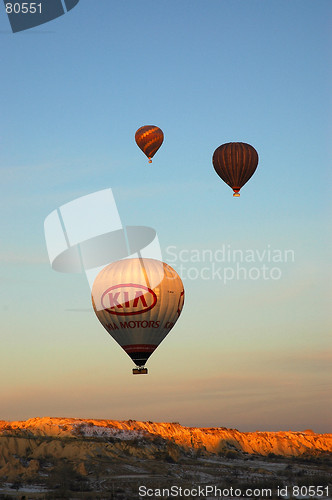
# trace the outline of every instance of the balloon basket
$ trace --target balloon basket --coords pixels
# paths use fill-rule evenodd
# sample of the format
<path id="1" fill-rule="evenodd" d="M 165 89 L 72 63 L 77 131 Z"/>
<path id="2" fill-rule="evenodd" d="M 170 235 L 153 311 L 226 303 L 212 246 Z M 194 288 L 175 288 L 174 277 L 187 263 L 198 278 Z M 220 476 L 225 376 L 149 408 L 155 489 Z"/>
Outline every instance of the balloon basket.
<path id="1" fill-rule="evenodd" d="M 135 368 L 132 370 L 133 374 L 148 374 L 148 369 L 146 368 Z"/>
<path id="2" fill-rule="evenodd" d="M 234 192 L 233 197 L 240 197 L 240 193 L 236 192 Z"/>
<path id="3" fill-rule="evenodd" d="M 148 163 L 152 163 L 152 159 L 150 158 L 149 157 Z"/>

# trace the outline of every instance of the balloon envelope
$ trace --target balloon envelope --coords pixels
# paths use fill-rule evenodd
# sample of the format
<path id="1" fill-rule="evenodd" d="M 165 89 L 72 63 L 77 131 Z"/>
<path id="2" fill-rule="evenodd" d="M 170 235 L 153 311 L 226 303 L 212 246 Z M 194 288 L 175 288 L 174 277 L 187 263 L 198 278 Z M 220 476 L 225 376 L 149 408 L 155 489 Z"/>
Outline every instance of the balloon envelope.
<path id="1" fill-rule="evenodd" d="M 160 261 L 153 259 L 133 258 L 135 259 L 126 259 L 109 264 L 97 275 L 92 288 L 92 302 L 94 310 L 100 322 L 108 332 L 133 360 L 138 367 L 143 367 L 147 360 L 173 327 L 180 315 L 184 301 L 184 288 L 180 277 L 172 267 Z"/>
<path id="2" fill-rule="evenodd" d="M 240 142 L 234 142 L 232 143 L 227 143 L 220 146 L 214 152 L 212 161 L 215 170 L 222 180 L 232 188 L 234 192 L 233 196 L 240 196 L 239 191 L 255 172 L 258 164 L 258 153 L 251 145 Z"/>
<path id="3" fill-rule="evenodd" d="M 138 129 L 135 134 L 135 140 L 138 146 L 148 158 L 150 163 L 152 162 L 152 158 L 158 150 L 162 144 L 164 139 L 164 135 L 162 131 L 159 127 L 152 125 L 146 125 Z"/>

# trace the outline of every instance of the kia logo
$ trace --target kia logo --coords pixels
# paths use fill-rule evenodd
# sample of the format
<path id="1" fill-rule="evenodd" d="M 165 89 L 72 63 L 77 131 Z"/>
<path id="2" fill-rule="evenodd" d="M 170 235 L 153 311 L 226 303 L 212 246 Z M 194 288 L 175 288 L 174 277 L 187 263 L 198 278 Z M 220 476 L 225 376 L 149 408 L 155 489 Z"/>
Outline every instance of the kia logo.
<path id="1" fill-rule="evenodd" d="M 129 315 L 141 314 L 150 310 L 157 304 L 157 297 L 154 291 L 144 285 L 128 283 L 126 284 L 121 284 L 115 285 L 107 289 L 103 294 L 101 298 L 101 303 L 104 309 L 111 314 L 120 315 L 124 316 Z"/>

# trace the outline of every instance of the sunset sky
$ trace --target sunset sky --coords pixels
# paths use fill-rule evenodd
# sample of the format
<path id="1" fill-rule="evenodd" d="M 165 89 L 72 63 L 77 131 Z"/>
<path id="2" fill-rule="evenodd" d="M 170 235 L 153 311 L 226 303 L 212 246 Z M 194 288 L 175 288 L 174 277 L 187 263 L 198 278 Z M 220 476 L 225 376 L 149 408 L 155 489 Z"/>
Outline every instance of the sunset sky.
<path id="1" fill-rule="evenodd" d="M 0 195 L 2 209 L 0 262 L 1 308 L 0 391 L 0 419 L 16 420 L 39 416 L 57 416 L 164 421 L 179 421 L 182 425 L 232 427 L 241 430 L 306 430 L 331 433 L 331 71 L 331 0 L 208 0 L 128 0 L 124 2 L 83 0 L 70 13 L 35 29 L 13 34 L 2 4 L 0 15 L 1 62 Z M 44 235 L 44 220 L 50 212 L 73 199 L 111 187 L 123 225 L 146 225 L 156 229 L 164 260 L 182 275 L 186 295 L 183 313 L 175 327 L 148 362 L 149 376 L 132 376 L 132 361 L 101 327 L 92 310 L 88 283 L 85 275 L 56 273 L 49 264 Z M 258 169 L 236 200 L 212 167 L 212 154 L 219 145 L 236 140 L 253 144 L 259 155 Z M 165 141 L 150 165 L 134 141 L 135 131 L 144 124 L 155 124 L 164 130 Z"/>

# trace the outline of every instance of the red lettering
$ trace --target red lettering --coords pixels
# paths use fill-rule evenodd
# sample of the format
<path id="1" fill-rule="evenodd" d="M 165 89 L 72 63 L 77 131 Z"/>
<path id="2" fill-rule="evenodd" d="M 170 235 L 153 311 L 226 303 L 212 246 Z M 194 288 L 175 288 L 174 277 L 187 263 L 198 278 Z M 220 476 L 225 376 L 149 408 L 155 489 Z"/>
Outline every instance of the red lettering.
<path id="1" fill-rule="evenodd" d="M 174 323 L 172 322 L 166 322 L 165 326 L 163 327 L 166 329 L 171 329 L 174 325 Z"/>
<path id="2" fill-rule="evenodd" d="M 119 308 L 122 308 L 122 305 L 118 302 L 118 298 L 120 294 L 120 292 L 118 292 L 114 294 L 112 292 L 108 293 L 108 294 L 110 305 L 110 306 L 108 307 L 113 308 L 116 306 Z"/>
<path id="3" fill-rule="evenodd" d="M 148 306 L 144 296 L 140 291 L 136 291 L 135 297 L 133 303 L 133 307 L 137 307 L 139 299 L 141 300 L 143 306 L 146 307 Z"/>
<path id="4" fill-rule="evenodd" d="M 130 292 L 126 291 L 124 293 L 125 302 L 125 306 L 128 307 L 129 307 L 130 303 L 129 305 L 129 293 Z"/>
<path id="5" fill-rule="evenodd" d="M 106 323 L 106 327 L 108 330 L 112 330 L 119 329 L 117 325 L 116 324 L 108 323 L 107 325 Z"/>

